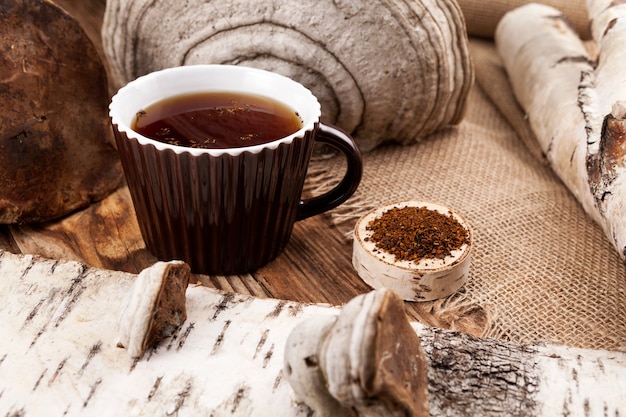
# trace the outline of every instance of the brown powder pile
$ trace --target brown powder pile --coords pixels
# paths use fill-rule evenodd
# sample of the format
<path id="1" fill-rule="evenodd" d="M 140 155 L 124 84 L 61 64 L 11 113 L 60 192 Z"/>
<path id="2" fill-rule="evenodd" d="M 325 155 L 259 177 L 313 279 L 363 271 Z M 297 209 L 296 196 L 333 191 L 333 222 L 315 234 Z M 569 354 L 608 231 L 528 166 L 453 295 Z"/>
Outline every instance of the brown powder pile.
<path id="1" fill-rule="evenodd" d="M 460 249 L 464 243 L 468 243 L 469 237 L 468 232 L 451 214 L 447 215 L 422 207 L 407 206 L 402 208 L 393 208 L 383 213 L 381 217 L 371 220 L 366 229 L 372 231 L 372 235 L 367 239 L 375 243 L 377 249 L 394 255 L 396 261 L 412 261 L 417 262 L 422 259 L 429 258 L 443 259 L 451 254 L 453 250 Z"/>

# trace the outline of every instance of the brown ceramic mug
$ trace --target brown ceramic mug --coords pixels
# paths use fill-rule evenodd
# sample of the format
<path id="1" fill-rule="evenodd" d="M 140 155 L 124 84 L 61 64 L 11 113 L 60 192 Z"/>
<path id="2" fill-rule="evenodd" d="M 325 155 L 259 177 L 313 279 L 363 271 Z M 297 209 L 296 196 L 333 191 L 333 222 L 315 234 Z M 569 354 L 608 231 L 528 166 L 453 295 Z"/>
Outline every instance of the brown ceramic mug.
<path id="1" fill-rule="evenodd" d="M 324 212 L 341 204 L 353 194 L 362 178 L 362 162 L 360 152 L 351 137 L 344 132 L 320 122 L 320 104 L 310 91 L 300 84 L 276 73 L 240 66 L 218 65 L 189 65 L 162 70 L 138 78 L 120 89 L 110 103 L 110 116 L 119 152 L 141 232 L 147 247 L 159 260 L 180 259 L 186 261 L 196 273 L 224 275 L 244 273 L 261 267 L 279 255 L 288 242 L 295 222 Z M 281 102 L 299 115 L 303 127 L 293 134 L 260 145 L 222 149 L 200 149 L 169 144 L 138 134 L 133 128 L 137 115 L 154 103 L 176 96 L 190 93 L 214 91 L 260 95 Z M 339 149 L 347 158 L 347 171 L 336 187 L 322 195 L 302 200 L 301 195 L 314 142 L 321 142 Z"/>

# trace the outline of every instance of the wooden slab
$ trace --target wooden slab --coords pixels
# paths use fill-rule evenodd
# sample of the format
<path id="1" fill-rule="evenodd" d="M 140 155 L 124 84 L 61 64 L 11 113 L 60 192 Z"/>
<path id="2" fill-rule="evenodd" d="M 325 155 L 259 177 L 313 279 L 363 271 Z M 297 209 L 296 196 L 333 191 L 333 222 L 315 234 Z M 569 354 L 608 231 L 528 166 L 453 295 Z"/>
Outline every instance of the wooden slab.
<path id="1" fill-rule="evenodd" d="M 342 232 L 332 227 L 327 219 L 322 215 L 296 223 L 289 243 L 284 252 L 271 263 L 250 274 L 231 276 L 216 276 L 196 275 L 194 279 L 206 286 L 236 293 L 311 303 L 325 303 L 340 305 L 370 289 L 358 276 L 352 265 L 352 242 L 346 239 Z M 103 200 L 57 221 L 42 224 L 14 225 L 10 227 L 0 227 L 0 248 L 13 253 L 35 254 L 53 259 L 78 261 L 93 267 L 135 273 L 153 264 L 156 260 L 146 249 L 140 234 L 133 207 L 127 188 L 123 183 L 116 192 Z M 483 309 L 471 307 L 459 316 L 447 318 L 443 315 L 435 313 L 431 303 L 409 303 L 406 310 L 410 317 L 430 325 L 449 329 L 454 320 L 456 329 L 479 335 L 487 322 Z M 77 19 L 93 41 L 97 49 L 102 50 L 99 31 L 104 13 L 105 0 L 54 0 Z"/>

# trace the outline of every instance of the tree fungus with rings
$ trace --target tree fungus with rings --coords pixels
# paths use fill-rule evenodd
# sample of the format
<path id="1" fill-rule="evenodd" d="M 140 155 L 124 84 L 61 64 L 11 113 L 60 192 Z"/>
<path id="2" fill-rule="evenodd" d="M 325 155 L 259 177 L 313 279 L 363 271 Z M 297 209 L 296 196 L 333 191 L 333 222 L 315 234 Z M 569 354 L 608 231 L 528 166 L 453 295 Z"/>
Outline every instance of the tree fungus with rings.
<path id="1" fill-rule="evenodd" d="M 308 86 L 321 102 L 324 122 L 336 125 L 354 136 L 362 151 L 367 151 L 386 141 L 412 143 L 443 127 L 458 124 L 463 118 L 466 100 L 473 81 L 473 73 L 464 18 L 455 0 L 380 0 L 365 2 L 298 0 L 271 2 L 256 0 L 185 1 L 108 0 L 102 29 L 104 49 L 110 64 L 112 78 L 117 88 L 140 75 L 168 67 L 195 64 L 231 64 L 251 66 L 280 73 Z"/>

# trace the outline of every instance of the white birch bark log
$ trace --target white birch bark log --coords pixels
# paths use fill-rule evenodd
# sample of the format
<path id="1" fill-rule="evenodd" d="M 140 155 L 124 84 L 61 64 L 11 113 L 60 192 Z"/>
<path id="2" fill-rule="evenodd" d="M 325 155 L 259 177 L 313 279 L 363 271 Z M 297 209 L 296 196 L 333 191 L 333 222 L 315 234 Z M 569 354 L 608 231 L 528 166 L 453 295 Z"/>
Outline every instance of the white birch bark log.
<path id="1" fill-rule="evenodd" d="M 137 360 L 117 345 L 119 311 L 136 277 L 131 274 L 90 268 L 76 262 L 64 262 L 0 252 L 0 415 L 19 416 L 136 416 L 140 415 L 217 416 L 309 416 L 309 408 L 297 402 L 283 371 L 285 345 L 288 337 L 298 325 L 318 319 L 323 321 L 340 314 L 341 308 L 322 305 L 310 305 L 224 293 L 204 287 L 190 286 L 187 292 L 187 320 L 175 334 Z M 552 416 L 556 415 L 585 416 L 622 415 L 626 409 L 626 354 L 619 352 L 594 351 L 555 346 L 517 346 L 502 341 L 484 339 L 410 323 L 419 338 L 427 361 L 430 411 L 432 416 Z"/>
<path id="2" fill-rule="evenodd" d="M 626 135 L 626 61 L 626 4 L 604 0 L 595 1 L 589 0 L 587 5 L 598 56 L 591 56 L 577 35 L 569 26 L 559 11 L 546 5 L 530 4 L 509 12 L 498 25 L 495 39 L 497 48 L 510 79 L 515 96 L 527 114 L 529 122 L 539 142 L 540 147 L 555 171 L 580 202 L 588 214 L 599 223 L 622 257 L 626 257 L 626 164 L 624 159 Z"/>

